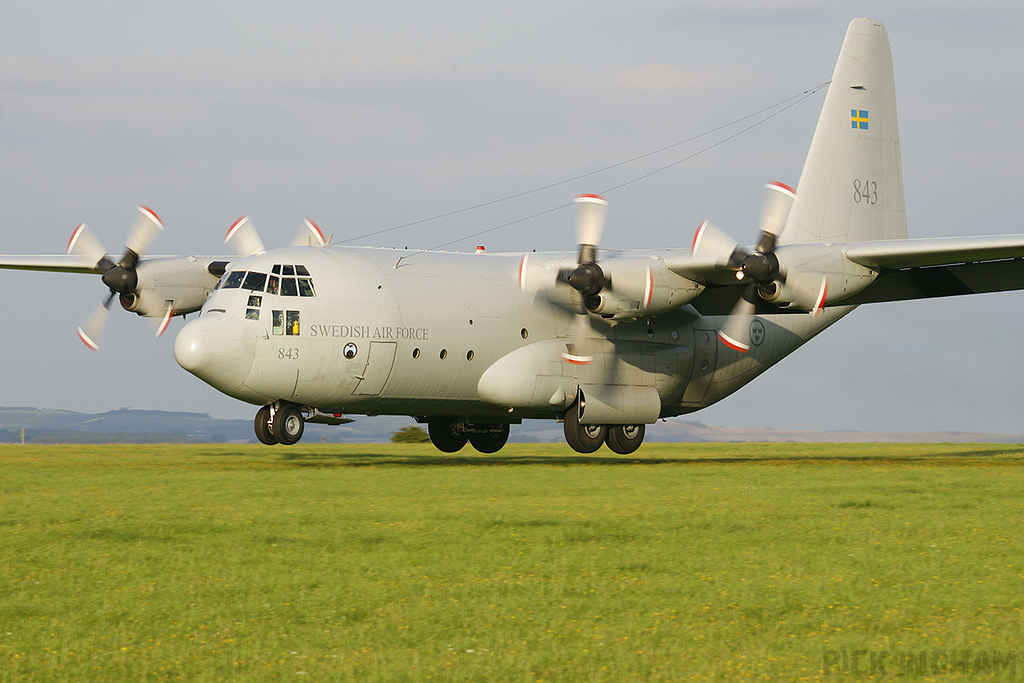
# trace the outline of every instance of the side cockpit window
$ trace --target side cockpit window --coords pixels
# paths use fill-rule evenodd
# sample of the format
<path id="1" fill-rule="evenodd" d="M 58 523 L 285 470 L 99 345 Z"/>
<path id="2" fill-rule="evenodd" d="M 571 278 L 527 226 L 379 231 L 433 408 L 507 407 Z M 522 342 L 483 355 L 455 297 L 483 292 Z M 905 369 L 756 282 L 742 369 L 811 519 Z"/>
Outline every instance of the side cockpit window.
<path id="1" fill-rule="evenodd" d="M 223 280 L 222 279 L 224 289 L 240 288 L 246 274 L 246 271 L 234 271 L 226 274 Z"/>

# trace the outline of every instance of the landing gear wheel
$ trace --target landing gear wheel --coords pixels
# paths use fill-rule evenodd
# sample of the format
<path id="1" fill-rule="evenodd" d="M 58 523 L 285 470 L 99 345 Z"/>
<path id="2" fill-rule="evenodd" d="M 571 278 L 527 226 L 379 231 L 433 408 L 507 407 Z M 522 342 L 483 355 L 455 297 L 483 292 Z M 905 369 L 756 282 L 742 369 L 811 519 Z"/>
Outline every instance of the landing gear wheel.
<path id="1" fill-rule="evenodd" d="M 288 445 L 293 445 L 301 439 L 304 429 L 304 418 L 298 407 L 288 404 L 284 404 L 276 411 L 272 426 L 274 435 L 281 444 Z"/>
<path id="2" fill-rule="evenodd" d="M 565 414 L 563 426 L 566 441 L 572 449 L 580 453 L 592 453 L 598 450 L 605 441 L 607 430 L 606 425 L 580 424 L 579 419 L 578 398 Z"/>
<path id="3" fill-rule="evenodd" d="M 275 445 L 279 443 L 278 439 L 274 435 L 271 424 L 270 405 L 261 408 L 257 413 L 254 419 L 254 429 L 257 439 L 262 443 L 266 445 Z"/>
<path id="4" fill-rule="evenodd" d="M 462 449 L 466 444 L 469 438 L 467 434 L 459 425 L 454 418 L 441 417 L 428 419 L 428 433 L 431 441 L 438 450 L 447 453 L 453 453 Z"/>
<path id="5" fill-rule="evenodd" d="M 509 434 L 509 424 L 498 425 L 499 430 L 479 433 L 471 433 L 468 438 L 473 448 L 482 453 L 493 453 L 499 451 L 507 442 Z"/>
<path id="6" fill-rule="evenodd" d="M 609 427 L 606 442 L 610 450 L 618 454 L 624 455 L 632 453 L 637 450 L 642 443 L 645 435 L 645 425 L 641 424 L 637 425 L 615 425 Z"/>

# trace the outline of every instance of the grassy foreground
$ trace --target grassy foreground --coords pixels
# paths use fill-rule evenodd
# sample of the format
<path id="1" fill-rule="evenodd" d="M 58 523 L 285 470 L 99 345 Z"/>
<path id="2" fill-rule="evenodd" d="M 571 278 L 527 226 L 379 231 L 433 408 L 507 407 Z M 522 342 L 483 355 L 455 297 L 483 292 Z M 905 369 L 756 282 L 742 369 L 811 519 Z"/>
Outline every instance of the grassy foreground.
<path id="1" fill-rule="evenodd" d="M 1020 680 L 1024 675 L 1024 447 L 1000 445 L 648 444 L 634 458 L 580 457 L 563 446 L 510 446 L 495 456 L 440 457 L 429 445 L 316 446 L 282 448 L 211 446 L 0 446 L 0 681 L 430 681 L 933 680 Z"/>

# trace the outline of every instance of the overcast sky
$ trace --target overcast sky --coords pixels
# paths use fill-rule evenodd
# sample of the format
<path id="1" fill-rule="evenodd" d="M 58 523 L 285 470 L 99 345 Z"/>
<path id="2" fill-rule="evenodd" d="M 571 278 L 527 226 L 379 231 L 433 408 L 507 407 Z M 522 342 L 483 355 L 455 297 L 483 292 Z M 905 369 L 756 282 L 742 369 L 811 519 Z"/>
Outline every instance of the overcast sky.
<path id="1" fill-rule="evenodd" d="M 86 221 L 112 253 L 120 253 L 137 204 L 148 204 L 162 217 L 167 229 L 152 248 L 156 254 L 219 254 L 225 229 L 240 215 L 250 214 L 268 246 L 285 245 L 307 215 L 341 241 L 565 180 L 693 137 L 813 88 L 830 78 L 846 28 L 853 17 L 868 15 L 885 23 L 893 46 L 909 233 L 913 237 L 1023 233 L 1024 6 L 1019 2 L 718 2 L 618 1 L 482 3 L 478 2 L 48 2 L 0 4 L 0 253 L 62 253 L 73 227 Z M 737 394 L 693 417 L 709 424 L 793 429 L 936 430 L 1024 433 L 1024 292 L 864 306 Z M 107 292 L 97 276 L 0 271 L 0 403 L 98 412 L 123 407 L 207 412 L 216 417 L 251 417 L 255 409 L 216 392 L 177 366 L 172 350 L 180 319 L 157 341 L 146 323 L 115 307 L 98 353 L 85 348 L 74 332 Z M 699 222 L 709 218 L 747 244 L 755 241 L 764 180 L 796 183 L 823 99 L 823 91 L 740 136 L 649 178 L 611 192 L 604 247 L 687 247 Z M 739 129 L 734 127 L 653 157 L 518 199 L 357 241 L 371 246 L 432 247 L 566 203 L 579 192 L 601 192 L 700 151 Z M 452 245 L 464 251 L 483 243 L 489 251 L 574 250 L 572 212 L 558 211 Z"/>

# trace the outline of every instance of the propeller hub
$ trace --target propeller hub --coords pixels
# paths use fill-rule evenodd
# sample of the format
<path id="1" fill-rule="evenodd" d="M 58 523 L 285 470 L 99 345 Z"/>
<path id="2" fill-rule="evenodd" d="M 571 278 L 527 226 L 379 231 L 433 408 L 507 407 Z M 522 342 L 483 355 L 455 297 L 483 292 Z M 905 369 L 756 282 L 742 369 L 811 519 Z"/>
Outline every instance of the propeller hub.
<path id="1" fill-rule="evenodd" d="M 119 265 L 104 273 L 101 277 L 102 281 L 111 291 L 123 294 L 130 294 L 136 290 L 138 283 L 138 277 L 135 268 L 126 268 L 123 266 Z"/>
<path id="2" fill-rule="evenodd" d="M 777 258 L 772 251 L 762 253 L 758 251 L 751 254 L 744 259 L 740 266 L 740 272 L 744 276 L 738 279 L 748 279 L 761 284 L 766 284 L 772 282 L 778 276 L 779 270 L 779 263 Z"/>
<path id="3" fill-rule="evenodd" d="M 606 284 L 606 279 L 603 271 L 597 263 L 582 263 L 568 275 L 567 280 L 570 285 L 586 297 L 590 297 L 596 295 L 603 289 Z"/>

